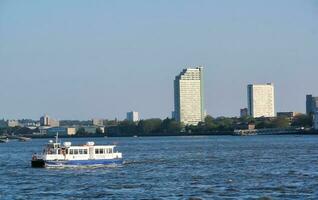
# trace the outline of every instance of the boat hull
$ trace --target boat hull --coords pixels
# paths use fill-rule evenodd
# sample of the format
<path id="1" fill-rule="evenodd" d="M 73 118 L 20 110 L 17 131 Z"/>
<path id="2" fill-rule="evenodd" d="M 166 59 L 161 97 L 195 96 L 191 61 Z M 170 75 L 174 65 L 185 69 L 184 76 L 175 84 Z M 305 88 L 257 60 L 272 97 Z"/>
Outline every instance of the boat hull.
<path id="1" fill-rule="evenodd" d="M 34 168 L 44 168 L 45 166 L 45 161 L 42 159 L 35 159 L 37 160 L 32 160 L 31 162 L 31 166 Z"/>
<path id="2" fill-rule="evenodd" d="M 94 160 L 61 160 L 47 161 L 43 161 L 45 162 L 45 166 L 43 167 L 70 167 L 85 166 L 89 167 L 90 166 L 100 166 L 115 165 L 119 165 L 123 163 L 123 160 L 121 159 L 96 159 Z"/>

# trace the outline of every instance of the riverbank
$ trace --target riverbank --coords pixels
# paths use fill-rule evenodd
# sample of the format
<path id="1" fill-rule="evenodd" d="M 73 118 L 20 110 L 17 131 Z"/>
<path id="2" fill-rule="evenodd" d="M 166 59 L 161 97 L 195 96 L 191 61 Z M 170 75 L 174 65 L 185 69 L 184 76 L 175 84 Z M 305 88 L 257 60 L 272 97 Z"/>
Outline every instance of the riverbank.
<path id="1" fill-rule="evenodd" d="M 139 134 L 133 135 L 128 133 L 126 134 L 106 134 L 102 135 L 100 134 L 78 135 L 71 135 L 73 136 L 65 135 L 59 135 L 60 138 L 85 138 L 89 137 L 91 138 L 112 137 L 157 137 L 178 136 L 239 136 L 233 131 L 216 131 L 212 132 L 208 132 L 190 133 L 181 132 L 179 133 L 161 133 L 143 134 Z M 318 135 L 318 131 L 314 130 L 295 130 L 288 132 L 289 131 L 283 132 L 279 131 L 275 132 L 275 131 L 270 132 L 270 131 L 259 130 L 259 133 L 257 130 L 252 133 L 254 134 L 246 135 L 238 135 L 241 136 L 246 136 L 267 135 Z M 54 135 L 39 135 L 29 134 L 25 134 L 23 135 L 18 135 L 20 136 L 35 139 L 40 138 L 38 139 L 45 138 L 54 138 Z M 0 136 L 1 137 L 5 138 L 7 136 Z"/>

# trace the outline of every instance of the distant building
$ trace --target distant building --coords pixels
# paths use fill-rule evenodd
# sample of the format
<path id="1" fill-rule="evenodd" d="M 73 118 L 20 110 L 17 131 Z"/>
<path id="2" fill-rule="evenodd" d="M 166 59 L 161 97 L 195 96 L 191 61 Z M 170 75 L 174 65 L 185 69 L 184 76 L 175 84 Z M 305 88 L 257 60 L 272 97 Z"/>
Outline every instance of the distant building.
<path id="1" fill-rule="evenodd" d="M 248 85 L 247 91 L 248 95 L 248 109 L 249 115 L 256 118 L 261 117 L 275 117 L 275 111 L 274 90 L 274 86 L 271 82 L 267 84 L 252 84 Z"/>
<path id="2" fill-rule="evenodd" d="M 60 135 L 70 135 L 68 136 L 75 135 L 76 133 L 76 128 L 72 127 L 54 127 L 50 128 L 46 130 L 48 136 L 49 135 L 56 135 L 58 133 Z"/>
<path id="3" fill-rule="evenodd" d="M 3 119 L 1 119 L 0 122 L 0 128 L 8 127 L 7 126 L 7 122 Z"/>
<path id="4" fill-rule="evenodd" d="M 314 129 L 317 130 L 318 130 L 318 112 L 316 112 L 314 116 Z"/>
<path id="5" fill-rule="evenodd" d="M 19 121 L 17 120 L 7 120 L 7 126 L 10 127 L 15 127 L 20 126 Z"/>
<path id="6" fill-rule="evenodd" d="M 33 134 L 46 135 L 48 133 L 48 129 L 51 127 L 45 126 L 41 126 L 38 128 L 39 132 Z"/>
<path id="7" fill-rule="evenodd" d="M 315 111 L 318 111 L 317 106 L 318 108 L 318 97 L 314 97 L 311 95 L 306 95 L 306 114 L 309 115 L 313 115 L 317 112 Z"/>
<path id="8" fill-rule="evenodd" d="M 183 70 L 180 74 L 175 77 L 174 84 L 174 116 L 176 120 L 185 124 L 186 125 L 196 125 L 200 122 L 204 121 L 205 115 L 204 109 L 203 79 L 203 67 L 197 67 L 195 68 L 188 68 Z"/>
<path id="9" fill-rule="evenodd" d="M 92 125 L 95 126 L 104 126 L 104 120 L 103 119 L 99 119 L 96 118 L 92 119 Z"/>
<path id="10" fill-rule="evenodd" d="M 72 127 L 51 127 L 53 128 L 48 128 L 46 131 L 48 135 L 56 135 L 58 133 L 60 135 L 75 135 L 76 133 L 76 128 Z"/>
<path id="11" fill-rule="evenodd" d="M 135 122 L 139 121 L 139 113 L 134 111 L 130 111 L 132 112 L 127 112 L 126 120 L 133 122 Z"/>
<path id="12" fill-rule="evenodd" d="M 171 118 L 174 119 L 175 119 L 175 112 L 173 110 L 171 113 Z"/>
<path id="13" fill-rule="evenodd" d="M 246 108 L 242 108 L 244 109 L 240 109 L 240 117 L 243 118 L 248 116 L 248 109 Z"/>
<path id="14" fill-rule="evenodd" d="M 35 129 L 40 126 L 40 122 L 38 121 L 37 121 L 30 119 L 23 119 L 19 120 L 19 123 L 21 127 L 26 127 L 30 129 Z"/>
<path id="15" fill-rule="evenodd" d="M 47 115 L 45 115 L 41 117 L 40 120 L 40 125 L 43 126 L 54 127 L 58 127 L 59 125 L 59 121 L 51 118 Z"/>
<path id="16" fill-rule="evenodd" d="M 95 134 L 98 128 L 99 129 L 100 129 L 103 134 L 105 132 L 105 128 L 104 127 L 92 126 L 88 126 L 84 127 L 81 128 L 84 128 L 85 132 L 89 134 Z"/>
<path id="17" fill-rule="evenodd" d="M 254 130 L 256 126 L 255 123 L 251 122 L 247 123 L 241 123 L 236 125 L 235 129 L 244 130 Z"/>
<path id="18" fill-rule="evenodd" d="M 277 112 L 277 117 L 283 117 L 292 119 L 293 118 L 302 114 L 303 113 L 295 112 Z"/>

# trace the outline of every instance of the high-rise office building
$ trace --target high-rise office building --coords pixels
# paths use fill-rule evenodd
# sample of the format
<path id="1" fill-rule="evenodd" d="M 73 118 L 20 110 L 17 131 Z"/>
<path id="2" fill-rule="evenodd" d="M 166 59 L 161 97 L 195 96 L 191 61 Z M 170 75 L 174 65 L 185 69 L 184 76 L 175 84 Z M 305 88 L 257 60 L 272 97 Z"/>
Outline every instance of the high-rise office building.
<path id="1" fill-rule="evenodd" d="M 248 109 L 249 115 L 256 118 L 259 117 L 275 117 L 275 113 L 274 92 L 274 86 L 271 82 L 267 84 L 252 84 L 248 85 L 247 91 L 248 95 Z"/>
<path id="2" fill-rule="evenodd" d="M 196 68 L 192 68 L 184 69 L 180 74 L 175 77 L 174 84 L 174 108 L 175 106 L 174 114 L 174 118 L 178 121 L 183 123 L 186 125 L 196 125 L 200 122 L 204 121 L 205 114 L 204 110 L 203 91 L 203 67 L 198 67 Z"/>
<path id="3" fill-rule="evenodd" d="M 139 113 L 135 111 L 130 111 L 132 112 L 127 112 L 127 117 L 126 118 L 128 121 L 135 122 L 139 121 Z"/>
<path id="4" fill-rule="evenodd" d="M 248 109 L 246 108 L 242 108 L 244 109 L 240 109 L 240 117 L 243 118 L 248 116 Z"/>
<path id="5" fill-rule="evenodd" d="M 318 112 L 315 112 L 314 117 L 314 129 L 317 130 L 318 130 Z"/>
<path id="6" fill-rule="evenodd" d="M 318 97 L 314 97 L 311 95 L 306 95 L 306 114 L 309 115 L 314 115 L 316 113 L 318 105 Z"/>

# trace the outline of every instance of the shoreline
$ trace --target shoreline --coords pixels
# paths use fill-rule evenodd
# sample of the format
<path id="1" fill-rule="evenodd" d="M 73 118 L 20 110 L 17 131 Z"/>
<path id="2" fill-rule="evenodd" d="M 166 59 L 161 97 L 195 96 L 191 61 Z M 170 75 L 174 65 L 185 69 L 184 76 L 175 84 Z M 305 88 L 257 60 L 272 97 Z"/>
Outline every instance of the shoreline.
<path id="1" fill-rule="evenodd" d="M 275 135 L 298 135 L 302 136 L 311 135 L 318 135 L 318 131 L 300 131 L 296 132 L 278 133 L 257 134 L 253 135 L 235 135 L 234 132 L 228 132 L 198 133 L 190 133 L 192 134 L 186 133 L 176 133 L 172 134 L 160 133 L 155 133 L 147 135 L 140 135 L 122 134 L 114 135 L 116 134 L 108 135 L 76 135 L 71 136 L 65 135 L 59 135 L 59 138 L 103 138 L 101 137 L 108 138 L 106 137 L 112 138 L 129 137 L 133 138 L 144 137 L 176 137 L 180 136 L 185 137 L 190 136 L 188 137 L 199 136 L 233 136 L 237 137 L 248 136 L 255 136 L 270 135 L 274 136 Z M 20 135 L 21 137 L 25 137 L 35 139 L 41 139 L 54 138 L 54 135 Z"/>

